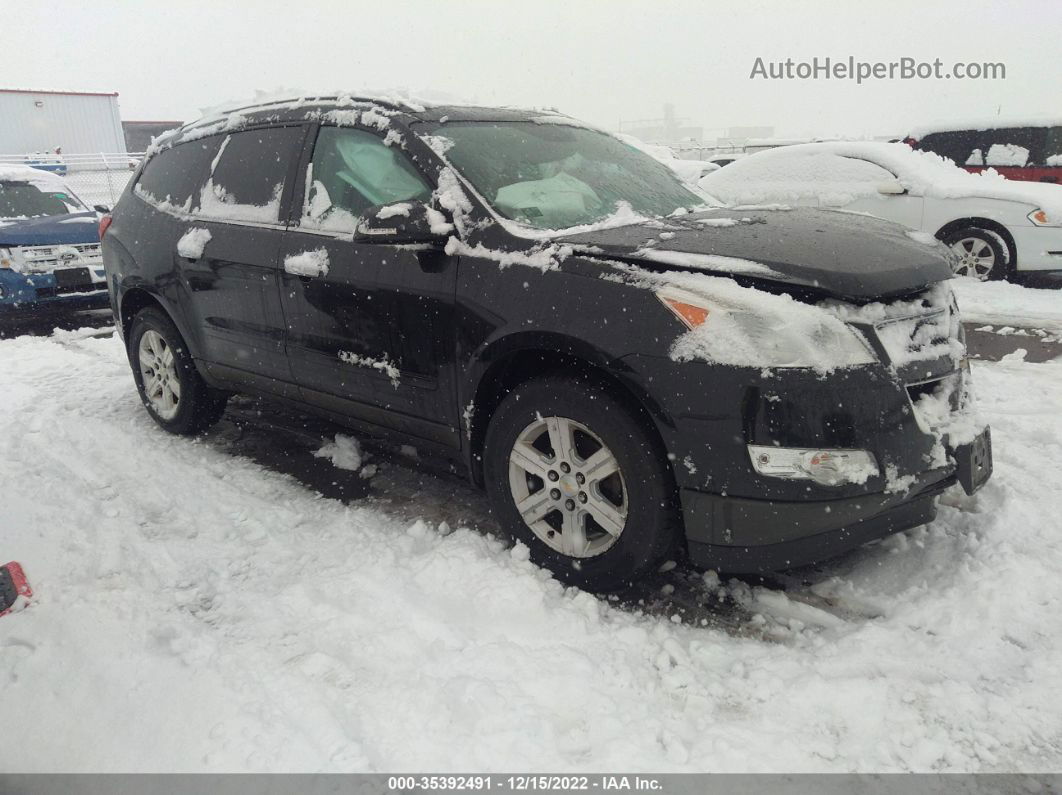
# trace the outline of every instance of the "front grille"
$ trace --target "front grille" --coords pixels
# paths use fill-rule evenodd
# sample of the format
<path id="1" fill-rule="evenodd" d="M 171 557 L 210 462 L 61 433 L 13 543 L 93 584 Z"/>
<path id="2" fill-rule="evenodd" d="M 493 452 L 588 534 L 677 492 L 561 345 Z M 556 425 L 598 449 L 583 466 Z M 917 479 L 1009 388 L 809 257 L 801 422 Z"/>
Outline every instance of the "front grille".
<path id="1" fill-rule="evenodd" d="M 101 247 L 99 243 L 89 243 L 87 244 L 69 244 L 46 246 L 24 246 L 19 249 L 19 270 L 23 273 L 46 273 L 65 268 L 98 266 L 102 264 Z"/>

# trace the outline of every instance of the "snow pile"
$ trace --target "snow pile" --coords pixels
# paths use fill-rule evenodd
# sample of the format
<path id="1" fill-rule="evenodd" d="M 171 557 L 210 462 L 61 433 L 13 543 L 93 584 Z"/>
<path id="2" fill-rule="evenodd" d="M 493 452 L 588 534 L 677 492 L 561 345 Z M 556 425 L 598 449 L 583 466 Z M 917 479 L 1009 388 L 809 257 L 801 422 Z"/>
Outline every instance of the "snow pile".
<path id="1" fill-rule="evenodd" d="M 1038 289 L 1001 281 L 981 281 L 970 278 L 958 278 L 952 280 L 962 318 L 965 322 L 987 324 L 1030 327 L 1055 332 L 1062 332 L 1062 293 L 1057 289 Z"/>
<path id="2" fill-rule="evenodd" d="M 410 202 L 402 202 L 400 203 L 392 204 L 379 209 L 376 214 L 377 218 L 383 220 L 395 217 L 408 217 L 413 206 Z"/>
<path id="3" fill-rule="evenodd" d="M 314 452 L 314 456 L 320 458 L 328 458 L 337 468 L 355 472 L 362 468 L 363 458 L 361 448 L 357 438 L 341 434 L 336 434 L 333 442 L 327 443 Z"/>
<path id="4" fill-rule="evenodd" d="M 563 261 L 574 252 L 570 245 L 540 245 L 527 250 L 507 250 L 486 248 L 481 242 L 471 246 L 456 237 L 450 236 L 445 247 L 445 253 L 451 256 L 467 256 L 493 260 L 503 269 L 515 264 L 534 268 L 544 272 L 558 269 Z"/>
<path id="5" fill-rule="evenodd" d="M 997 443 L 996 476 L 975 498 L 946 493 L 936 522 L 819 567 L 777 578 L 777 588 L 706 576 L 692 595 L 708 606 L 694 624 L 676 609 L 673 621 L 563 587 L 527 561 L 527 551 L 462 526 L 449 533 L 432 513 L 417 523 L 390 511 L 385 500 L 345 505 L 224 449 L 225 427 L 196 440 L 164 435 L 146 415 L 133 388 L 121 341 L 68 336 L 0 341 L 0 460 L 5 462 L 2 553 L 23 563 L 38 595 L 26 610 L 0 619 L 0 697 L 5 715 L 18 716 L 18 743 L 0 743 L 0 771 L 513 771 L 961 771 L 1055 770 L 1062 766 L 1062 578 L 1057 516 L 1061 513 L 1062 369 L 1058 364 L 975 364 L 974 375 Z M 424 475 L 414 510 L 473 494 L 452 481 Z"/>
<path id="6" fill-rule="evenodd" d="M 901 367 L 918 361 L 930 361 L 949 356 L 957 367 L 966 350 L 959 340 L 960 318 L 950 282 L 940 282 L 913 299 L 869 303 L 858 306 L 835 300 L 822 301 L 819 306 L 846 322 L 874 326 L 878 337 L 889 356 L 892 367 Z"/>
<path id="7" fill-rule="evenodd" d="M 179 239 L 177 245 L 177 253 L 182 257 L 194 260 L 201 258 L 204 252 L 206 244 L 210 241 L 212 236 L 208 229 L 194 227 L 187 230 Z"/>
<path id="8" fill-rule="evenodd" d="M 319 277 L 328 275 L 330 262 L 328 252 L 324 246 L 320 248 L 301 252 L 297 254 L 286 255 L 284 261 L 284 270 L 288 273 L 299 276 L 308 277 Z"/>
<path id="9" fill-rule="evenodd" d="M 50 172 L 26 166 L 0 163 L 0 182 L 8 182 L 27 183 L 38 187 L 44 191 L 56 191 L 63 192 L 67 191 L 66 184 L 62 178 Z"/>
<path id="10" fill-rule="evenodd" d="M 710 255 L 677 251 L 660 250 L 653 248 L 642 248 L 633 252 L 631 256 L 664 264 L 716 272 L 724 272 L 771 277 L 780 277 L 778 273 L 766 265 L 745 259 L 716 255 Z M 664 239 L 665 232 L 659 236 Z"/>
<path id="11" fill-rule="evenodd" d="M 895 176 L 910 195 L 941 199 L 976 197 L 1020 202 L 1044 209 L 1051 217 L 1062 217 L 1062 191 L 1052 185 L 1008 180 L 993 171 L 973 175 L 934 153 L 914 150 L 904 144 L 838 141 L 780 147 L 749 156 L 705 177 L 699 183 L 703 190 L 733 206 L 766 202 L 813 203 L 825 206 L 843 206 L 860 198 L 879 197 L 878 187 L 891 178 L 883 169 Z"/>
<path id="12" fill-rule="evenodd" d="M 340 351 L 338 355 L 339 359 L 346 364 L 378 370 L 388 376 L 393 387 L 397 389 L 400 383 L 400 371 L 390 360 L 386 355 L 376 358 L 357 354 L 347 351 Z"/>

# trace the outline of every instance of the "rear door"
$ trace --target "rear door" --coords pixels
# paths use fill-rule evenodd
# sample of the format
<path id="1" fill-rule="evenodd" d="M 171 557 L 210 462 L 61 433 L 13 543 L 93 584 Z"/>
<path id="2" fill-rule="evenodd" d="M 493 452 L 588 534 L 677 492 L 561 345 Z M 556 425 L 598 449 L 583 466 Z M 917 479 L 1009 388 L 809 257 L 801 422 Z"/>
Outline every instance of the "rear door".
<path id="1" fill-rule="evenodd" d="M 383 138 L 376 129 L 321 126 L 305 171 L 302 212 L 285 236 L 280 257 L 281 298 L 288 328 L 287 351 L 291 369 L 305 400 L 321 407 L 451 447 L 460 445 L 454 375 L 456 260 L 434 246 L 351 242 L 358 219 L 369 207 L 387 203 L 429 200 L 433 187 L 393 137 Z"/>
<path id="2" fill-rule="evenodd" d="M 217 376 L 238 383 L 274 388 L 292 380 L 284 349 L 284 317 L 279 294 L 278 257 L 298 159 L 306 132 L 306 126 L 279 126 L 240 131 L 222 137 L 206 181 L 193 202 L 191 217 L 180 224 L 174 241 L 174 255 L 187 286 L 192 313 L 203 333 L 203 353 Z"/>

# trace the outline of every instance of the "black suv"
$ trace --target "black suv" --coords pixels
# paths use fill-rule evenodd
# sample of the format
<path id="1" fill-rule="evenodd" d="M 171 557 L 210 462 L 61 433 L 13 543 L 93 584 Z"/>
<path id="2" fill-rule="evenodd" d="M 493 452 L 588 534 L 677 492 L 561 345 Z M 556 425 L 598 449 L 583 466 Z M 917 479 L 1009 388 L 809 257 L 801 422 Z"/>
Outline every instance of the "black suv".
<path id="1" fill-rule="evenodd" d="M 598 590 L 617 588 L 679 554 L 723 572 L 758 572 L 807 563 L 935 518 L 935 496 L 958 480 L 971 492 L 987 479 L 991 466 L 987 430 L 977 426 L 970 403 L 962 340 L 945 255 L 887 222 L 829 211 L 710 207 L 661 164 L 610 135 L 553 112 L 411 104 L 344 96 L 257 105 L 185 126 L 157 143 L 115 208 L 102 242 L 112 304 L 144 406 L 171 433 L 196 434 L 221 417 L 228 394 L 241 391 L 283 400 L 351 426 L 458 459 L 490 493 L 498 521 L 562 579 Z"/>

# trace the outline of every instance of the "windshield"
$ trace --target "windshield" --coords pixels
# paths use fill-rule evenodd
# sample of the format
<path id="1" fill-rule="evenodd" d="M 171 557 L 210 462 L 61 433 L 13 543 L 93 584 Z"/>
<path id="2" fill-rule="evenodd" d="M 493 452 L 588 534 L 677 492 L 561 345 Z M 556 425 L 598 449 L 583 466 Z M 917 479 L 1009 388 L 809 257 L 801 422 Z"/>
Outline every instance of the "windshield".
<path id="1" fill-rule="evenodd" d="M 87 210 L 74 196 L 60 189 L 54 190 L 31 183 L 29 182 L 0 182 L 0 218 L 9 219 L 61 215 Z"/>
<path id="2" fill-rule="evenodd" d="M 703 200 L 686 188 L 667 167 L 642 152 L 609 135 L 589 129 L 553 123 L 517 122 L 451 122 L 430 127 L 429 133 L 447 147 L 446 156 L 500 215 L 541 229 L 559 229 L 594 223 L 618 211 L 624 202 L 641 215 L 663 218 L 679 209 L 704 204 Z"/>

